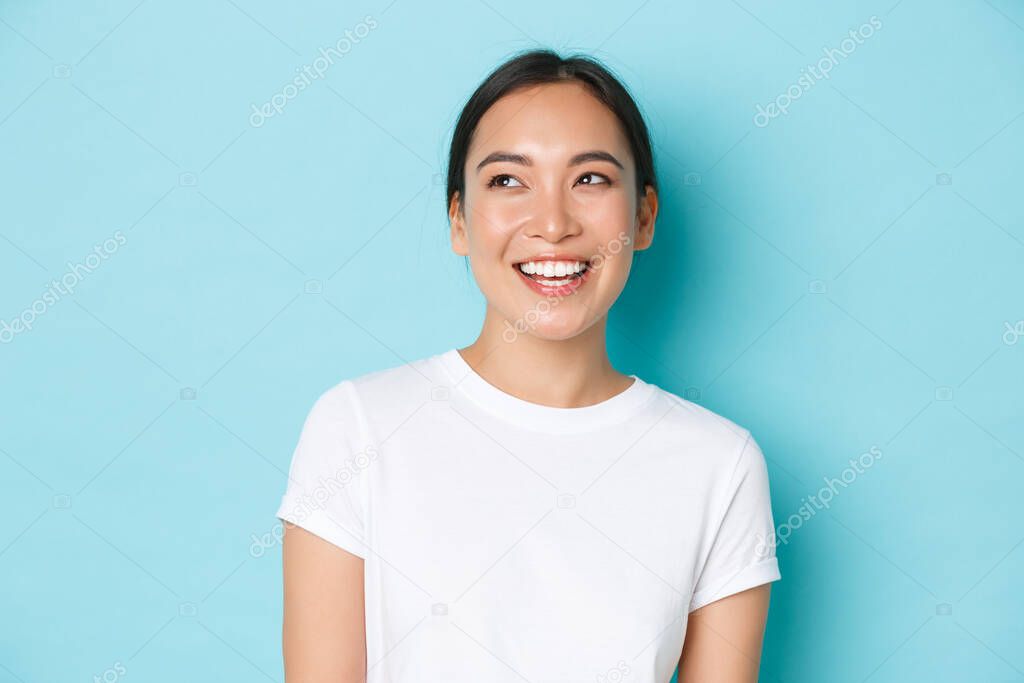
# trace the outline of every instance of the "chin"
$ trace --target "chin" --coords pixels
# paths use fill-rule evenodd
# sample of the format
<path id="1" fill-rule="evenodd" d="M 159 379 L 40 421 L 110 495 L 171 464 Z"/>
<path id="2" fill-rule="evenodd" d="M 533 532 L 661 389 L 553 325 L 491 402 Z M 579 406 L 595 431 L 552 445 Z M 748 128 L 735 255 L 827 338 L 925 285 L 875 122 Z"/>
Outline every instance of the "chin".
<path id="1" fill-rule="evenodd" d="M 537 329 L 531 331 L 531 335 L 539 339 L 550 341 L 562 341 L 567 340 L 579 335 L 585 328 L 576 327 L 570 330 L 549 330 Z"/>
<path id="2" fill-rule="evenodd" d="M 503 337 L 509 342 L 513 341 L 519 337 L 525 335 L 549 341 L 563 341 L 579 335 L 592 325 L 598 318 L 591 319 L 589 313 L 585 318 L 582 313 L 578 315 L 555 317 L 536 317 L 536 309 L 532 309 L 524 315 L 508 316 L 504 325 Z"/>

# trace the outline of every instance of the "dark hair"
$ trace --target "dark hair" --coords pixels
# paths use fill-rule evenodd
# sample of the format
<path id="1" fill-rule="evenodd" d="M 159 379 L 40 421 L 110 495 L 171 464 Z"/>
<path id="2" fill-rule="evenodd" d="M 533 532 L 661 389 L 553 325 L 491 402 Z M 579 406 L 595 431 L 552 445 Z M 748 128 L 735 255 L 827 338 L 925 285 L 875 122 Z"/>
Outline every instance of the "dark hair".
<path id="1" fill-rule="evenodd" d="M 488 109 L 502 97 L 520 88 L 546 83 L 580 82 L 600 101 L 614 113 L 622 125 L 636 166 L 636 188 L 639 196 L 643 195 L 647 186 L 651 186 L 657 192 L 658 188 L 648 128 L 634 100 L 624 85 L 604 66 L 592 57 L 577 54 L 564 59 L 551 49 L 533 49 L 514 56 L 491 72 L 472 94 L 459 116 L 451 141 L 447 174 L 447 210 L 456 192 L 460 195 L 460 212 L 464 204 L 465 188 L 465 163 L 472 138 L 479 121 Z"/>

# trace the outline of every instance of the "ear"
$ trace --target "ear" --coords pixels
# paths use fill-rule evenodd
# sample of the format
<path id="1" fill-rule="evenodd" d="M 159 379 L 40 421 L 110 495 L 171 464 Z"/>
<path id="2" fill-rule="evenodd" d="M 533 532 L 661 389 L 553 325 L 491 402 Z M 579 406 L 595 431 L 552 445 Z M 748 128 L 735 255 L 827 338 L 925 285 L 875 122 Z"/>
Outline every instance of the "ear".
<path id="1" fill-rule="evenodd" d="M 453 252 L 461 256 L 468 256 L 468 238 L 466 232 L 464 211 L 461 202 L 461 196 L 457 190 L 453 195 L 448 211 L 450 223 L 450 239 Z"/>
<path id="2" fill-rule="evenodd" d="M 658 197 L 652 186 L 648 185 L 645 189 L 645 194 L 641 199 L 638 205 L 636 221 L 636 228 L 633 247 L 634 250 L 645 250 L 652 244 L 658 208 Z"/>

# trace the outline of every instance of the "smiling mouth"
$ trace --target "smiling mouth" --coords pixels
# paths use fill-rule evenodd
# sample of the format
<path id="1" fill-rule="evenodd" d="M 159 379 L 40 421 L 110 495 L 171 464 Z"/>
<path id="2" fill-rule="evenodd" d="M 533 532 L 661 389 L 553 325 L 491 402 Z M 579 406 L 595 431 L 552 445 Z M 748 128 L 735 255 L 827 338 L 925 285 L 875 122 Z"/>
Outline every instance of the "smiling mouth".
<path id="1" fill-rule="evenodd" d="M 588 280 L 592 270 L 589 261 L 579 260 L 539 260 L 516 263 L 513 267 L 529 287 L 539 293 L 547 295 L 567 295 L 573 293 Z"/>

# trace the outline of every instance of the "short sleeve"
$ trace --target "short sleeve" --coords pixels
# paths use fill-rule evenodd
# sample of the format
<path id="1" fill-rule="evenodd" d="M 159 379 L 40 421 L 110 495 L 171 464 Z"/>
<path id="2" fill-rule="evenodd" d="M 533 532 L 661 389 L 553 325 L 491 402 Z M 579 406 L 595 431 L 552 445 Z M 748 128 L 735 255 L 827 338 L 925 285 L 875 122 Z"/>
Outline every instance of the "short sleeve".
<path id="1" fill-rule="evenodd" d="M 297 445 L 293 452 L 286 489 L 276 514 L 279 519 L 295 524 L 357 556 L 365 558 L 367 554 L 364 520 L 359 489 L 368 456 L 364 453 L 356 453 L 352 445 L 359 423 L 346 386 L 342 382 L 319 397 L 305 419 Z"/>
<path id="2" fill-rule="evenodd" d="M 725 501 L 717 525 L 708 530 L 714 535 L 710 550 L 695 585 L 689 608 L 690 612 L 722 598 L 781 578 L 775 551 L 775 536 L 767 467 L 763 454 L 754 438 L 747 432 L 744 444 L 726 490 Z"/>

